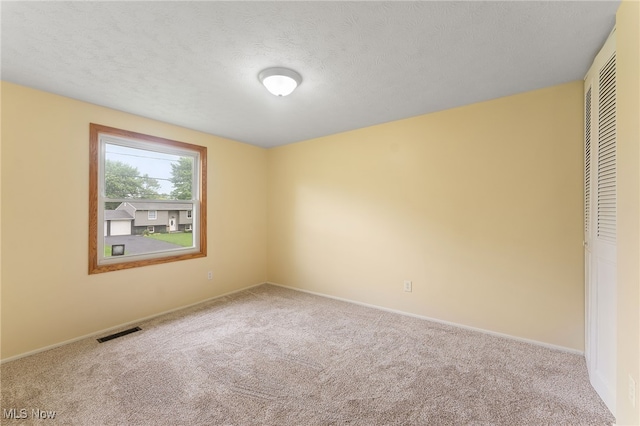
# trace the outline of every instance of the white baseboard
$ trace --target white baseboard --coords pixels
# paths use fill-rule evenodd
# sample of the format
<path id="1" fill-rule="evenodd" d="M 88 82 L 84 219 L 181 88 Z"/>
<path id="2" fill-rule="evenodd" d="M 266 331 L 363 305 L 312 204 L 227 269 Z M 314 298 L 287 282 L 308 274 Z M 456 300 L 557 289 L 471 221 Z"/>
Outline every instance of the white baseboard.
<path id="1" fill-rule="evenodd" d="M 289 289 L 332 299 L 376 309 L 438 323 L 499 337 L 510 339 L 568 353 L 584 356 L 584 352 L 579 350 L 551 344 L 530 339 L 523 338 L 493 331 L 469 326 L 416 314 L 389 308 L 382 306 L 370 304 L 326 294 L 307 290 L 271 282 L 266 282 L 268 284 Z"/>
<path id="2" fill-rule="evenodd" d="M 100 335 L 114 332 L 120 329 L 125 329 L 131 326 L 160 316 L 206 303 L 213 300 L 231 295 L 255 287 L 262 285 L 267 283 L 260 283 L 229 292 L 187 305 L 182 306 L 131 321 L 84 335 L 40 348 L 4 359 L 0 360 L 0 364 L 7 363 L 22 358 L 59 347 L 85 339 L 89 338 L 93 338 Z"/>

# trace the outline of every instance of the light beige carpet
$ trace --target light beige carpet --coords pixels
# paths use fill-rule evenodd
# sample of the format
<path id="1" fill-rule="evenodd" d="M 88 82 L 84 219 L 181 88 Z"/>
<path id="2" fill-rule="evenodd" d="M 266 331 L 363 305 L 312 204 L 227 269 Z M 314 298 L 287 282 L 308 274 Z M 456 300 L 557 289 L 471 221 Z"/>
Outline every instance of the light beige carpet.
<path id="1" fill-rule="evenodd" d="M 608 425 L 615 421 L 588 383 L 584 358 L 576 355 L 268 285 L 263 285 L 192 308 L 138 324 L 143 330 L 102 344 L 91 338 L 1 365 L 1 378 L 3 418 L 7 408 L 25 409 L 28 418 L 19 420 L 2 419 L 2 424 L 155 425 L 493 425 Z M 33 419 L 33 409 L 57 412 L 54 420 Z"/>

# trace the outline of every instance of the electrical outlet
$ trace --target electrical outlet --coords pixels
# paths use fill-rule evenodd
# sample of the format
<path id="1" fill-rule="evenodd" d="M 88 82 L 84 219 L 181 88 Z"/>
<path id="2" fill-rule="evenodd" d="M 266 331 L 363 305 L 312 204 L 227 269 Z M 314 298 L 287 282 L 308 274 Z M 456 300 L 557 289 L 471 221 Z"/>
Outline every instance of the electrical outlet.
<path id="1" fill-rule="evenodd" d="M 404 283 L 404 291 L 407 292 L 411 292 L 412 290 L 412 282 L 408 280 L 405 280 Z"/>
<path id="2" fill-rule="evenodd" d="M 633 407 L 635 407 L 636 403 L 636 385 L 635 381 L 630 374 L 628 377 L 628 397 Z"/>
<path id="3" fill-rule="evenodd" d="M 208 271 L 207 275 L 207 279 L 210 280 L 214 279 L 213 278 L 213 273 L 212 271 Z"/>

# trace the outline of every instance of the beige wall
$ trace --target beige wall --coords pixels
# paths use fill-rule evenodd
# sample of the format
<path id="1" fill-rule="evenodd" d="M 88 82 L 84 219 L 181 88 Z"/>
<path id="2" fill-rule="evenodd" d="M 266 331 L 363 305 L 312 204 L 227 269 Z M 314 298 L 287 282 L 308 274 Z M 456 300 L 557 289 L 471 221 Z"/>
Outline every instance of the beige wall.
<path id="1" fill-rule="evenodd" d="M 7 83 L 2 83 L 2 247 L 2 360 L 11 357 L 262 282 L 266 281 L 266 181 L 266 151 L 252 146 Z M 208 256 L 204 258 L 88 276 L 88 192 L 89 126 L 90 122 L 202 145 L 208 147 Z M 214 271 L 214 280 L 206 279 L 208 270 Z"/>
<path id="2" fill-rule="evenodd" d="M 584 318 L 582 206 L 582 82 L 577 82 L 272 149 L 268 157 L 268 227 L 269 281 L 280 284 L 377 305 L 582 351 L 584 343 Z M 403 280 L 413 280 L 413 293 L 403 293 Z"/>
<path id="3" fill-rule="evenodd" d="M 618 183 L 618 282 L 617 409 L 617 424 L 634 425 L 640 424 L 640 233 L 640 25 L 640 4 L 636 1 L 624 1 L 618 11 L 616 22 L 617 79 Z M 634 407 L 628 398 L 629 375 L 636 381 L 636 398 Z"/>

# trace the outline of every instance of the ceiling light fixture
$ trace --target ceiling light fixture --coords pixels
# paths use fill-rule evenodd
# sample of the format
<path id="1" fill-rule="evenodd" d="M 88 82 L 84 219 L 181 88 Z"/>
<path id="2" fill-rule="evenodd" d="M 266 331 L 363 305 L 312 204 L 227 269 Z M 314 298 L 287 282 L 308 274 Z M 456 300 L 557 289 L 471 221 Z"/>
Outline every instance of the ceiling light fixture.
<path id="1" fill-rule="evenodd" d="M 276 67 L 266 69 L 260 72 L 258 76 L 259 79 L 269 92 L 277 96 L 286 96 L 292 93 L 302 81 L 302 77 L 296 72 L 290 69 L 284 68 Z"/>

